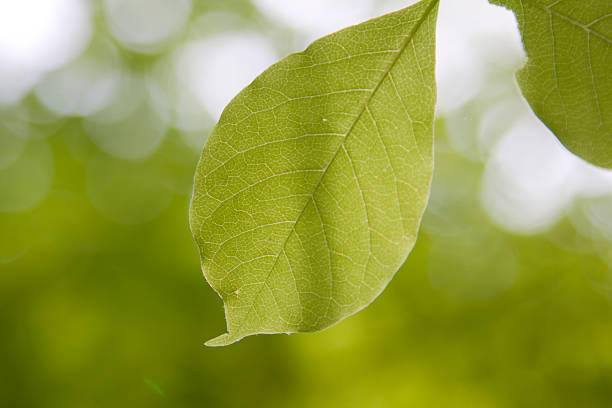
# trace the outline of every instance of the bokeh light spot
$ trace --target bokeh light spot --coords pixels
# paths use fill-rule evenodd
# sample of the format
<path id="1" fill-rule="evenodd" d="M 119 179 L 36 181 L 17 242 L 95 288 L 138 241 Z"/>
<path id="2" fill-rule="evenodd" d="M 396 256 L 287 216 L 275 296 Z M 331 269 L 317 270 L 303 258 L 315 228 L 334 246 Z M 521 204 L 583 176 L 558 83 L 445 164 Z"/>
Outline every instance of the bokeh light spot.
<path id="1" fill-rule="evenodd" d="M 191 0 L 105 0 L 105 8 L 109 29 L 113 36 L 127 48 L 142 52 L 156 52 L 170 38 L 179 32 L 187 22 L 191 11 Z"/>
<path id="2" fill-rule="evenodd" d="M 515 125 L 496 145 L 486 166 L 482 183 L 482 198 L 485 209 L 495 223 L 512 232 L 530 234 L 544 231 L 561 218 L 567 205 L 572 197 L 572 185 L 568 182 L 575 158 L 567 151 L 547 128 L 533 116 L 527 116 Z"/>
<path id="3" fill-rule="evenodd" d="M 53 112 L 63 115 L 70 115 L 85 116 L 93 113 L 107 106 L 118 91 L 120 86 L 121 72 L 118 55 L 114 46 L 108 41 L 99 41 L 94 44 L 80 57 L 71 63 L 47 75 L 37 86 L 35 91 L 37 96 L 43 104 Z"/>
<path id="4" fill-rule="evenodd" d="M 448 113 L 458 108 L 475 96 L 485 84 L 488 71 L 493 63 L 497 69 L 506 68 L 509 72 L 520 66 L 524 56 L 517 24 L 512 14 L 500 7 L 493 7 L 485 1 L 479 0 L 441 1 L 437 26 L 436 41 L 436 77 L 438 89 L 438 110 L 442 113 Z"/>
<path id="5" fill-rule="evenodd" d="M 100 123 L 89 120 L 84 120 L 84 127 L 93 142 L 104 151 L 113 156 L 118 158 L 129 159 L 141 159 L 149 156 L 156 151 L 163 140 L 167 130 L 166 125 L 147 105 L 143 104 L 134 114 L 118 122 L 112 123 Z"/>
<path id="6" fill-rule="evenodd" d="M 91 11 L 88 2 L 81 0 L 20 0 L 16 1 L 2 0 L 0 4 L 0 104 L 11 104 L 22 98 L 45 72 L 60 67 L 80 54 L 89 42 L 92 34 Z"/>
<path id="7" fill-rule="evenodd" d="M 212 117 L 206 110 L 200 100 L 195 91 L 186 80 L 181 79 L 181 73 L 179 69 L 179 60 L 180 50 L 158 61 L 153 70 L 151 81 L 152 103 L 156 110 L 168 113 L 171 126 L 186 131 L 200 133 L 204 130 L 211 128 L 214 123 Z"/>
<path id="8" fill-rule="evenodd" d="M 213 36 L 186 44 L 178 55 L 179 60 L 177 66 L 179 76 L 184 82 L 184 86 L 192 86 L 199 101 L 214 118 L 219 118 L 223 109 L 238 92 L 247 85 L 269 66 L 277 60 L 277 55 L 272 45 L 266 38 L 255 32 L 243 32 Z"/>

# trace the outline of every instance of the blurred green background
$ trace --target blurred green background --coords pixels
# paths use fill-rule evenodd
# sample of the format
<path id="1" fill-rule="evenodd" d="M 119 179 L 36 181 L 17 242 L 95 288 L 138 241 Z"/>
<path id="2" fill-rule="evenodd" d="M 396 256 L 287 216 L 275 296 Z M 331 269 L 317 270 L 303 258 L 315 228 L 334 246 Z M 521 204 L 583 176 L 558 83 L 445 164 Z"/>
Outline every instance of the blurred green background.
<path id="1" fill-rule="evenodd" d="M 194 169 L 203 143 L 227 100 L 270 63 L 334 29 L 407 5 L 407 1 L 154 0 L 28 0 L 0 4 L 0 403 L 7 407 L 391 407 L 612 407 L 612 173 L 594 168 L 568 154 L 530 113 L 514 84 L 513 73 L 524 58 L 512 16 L 479 0 L 441 2 L 438 49 L 440 96 L 436 138 L 436 167 L 431 200 L 416 248 L 383 295 L 364 311 L 321 333 L 251 337 L 224 349 L 205 348 L 202 342 L 224 332 L 222 303 L 203 279 L 187 216 Z"/>

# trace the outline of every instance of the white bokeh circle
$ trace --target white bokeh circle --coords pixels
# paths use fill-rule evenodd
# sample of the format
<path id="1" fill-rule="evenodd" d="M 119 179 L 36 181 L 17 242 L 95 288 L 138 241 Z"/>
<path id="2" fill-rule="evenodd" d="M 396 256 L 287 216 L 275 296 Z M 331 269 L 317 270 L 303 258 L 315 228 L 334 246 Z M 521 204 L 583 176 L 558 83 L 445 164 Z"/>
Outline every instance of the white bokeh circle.
<path id="1" fill-rule="evenodd" d="M 44 73 L 62 66 L 80 54 L 89 42 L 93 31 L 89 2 L 82 0 L 5 0 L 0 2 L 0 105 L 14 104 L 22 98 L 36 83 Z"/>
<path id="2" fill-rule="evenodd" d="M 186 24 L 190 16 L 192 5 L 191 0 L 105 0 L 104 5 L 109 31 L 124 47 L 141 52 L 155 52 L 180 31 Z"/>
<path id="3" fill-rule="evenodd" d="M 218 119 L 223 109 L 238 92 L 247 85 L 259 74 L 277 60 L 277 55 L 273 46 L 270 41 L 258 33 L 245 31 L 233 33 L 221 34 L 194 41 L 184 45 L 177 54 L 176 67 L 178 76 L 184 87 L 191 88 L 199 101 L 213 118 Z"/>

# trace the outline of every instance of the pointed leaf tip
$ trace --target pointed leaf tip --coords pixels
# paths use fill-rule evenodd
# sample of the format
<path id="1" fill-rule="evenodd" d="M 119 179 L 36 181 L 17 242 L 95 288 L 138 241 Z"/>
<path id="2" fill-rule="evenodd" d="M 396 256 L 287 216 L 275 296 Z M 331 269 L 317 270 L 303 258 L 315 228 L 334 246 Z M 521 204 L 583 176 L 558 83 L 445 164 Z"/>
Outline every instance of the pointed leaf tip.
<path id="1" fill-rule="evenodd" d="M 211 347 L 220 347 L 228 345 L 238 340 L 238 339 L 232 341 L 229 333 L 225 333 L 206 342 L 204 346 Z"/>

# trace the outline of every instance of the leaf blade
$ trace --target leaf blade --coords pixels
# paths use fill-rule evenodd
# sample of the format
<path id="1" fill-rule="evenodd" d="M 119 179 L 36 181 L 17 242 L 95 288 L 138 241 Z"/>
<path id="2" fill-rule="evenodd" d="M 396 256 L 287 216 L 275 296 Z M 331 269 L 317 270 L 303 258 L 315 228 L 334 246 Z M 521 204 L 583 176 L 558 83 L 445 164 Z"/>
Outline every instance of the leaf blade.
<path id="1" fill-rule="evenodd" d="M 535 113 L 570 151 L 582 158 L 601 167 L 612 168 L 612 2 L 604 0 L 490 0 L 490 2 L 511 9 L 516 14 L 528 59 L 526 64 L 517 74 L 517 80 L 524 95 Z"/>
<path id="2" fill-rule="evenodd" d="M 206 343 L 213 346 L 229 344 L 251 334 L 318 331 L 364 308 L 382 291 L 413 246 L 429 192 L 433 162 L 433 111 L 435 103 L 434 60 L 434 31 L 438 0 L 428 0 L 403 10 L 340 31 L 316 41 L 302 53 L 293 54 L 268 69 L 230 103 L 206 145 L 197 169 L 190 215 L 192 231 L 200 249 L 203 271 L 208 281 L 224 300 L 228 332 Z M 381 212 L 380 203 L 390 206 Z"/>

